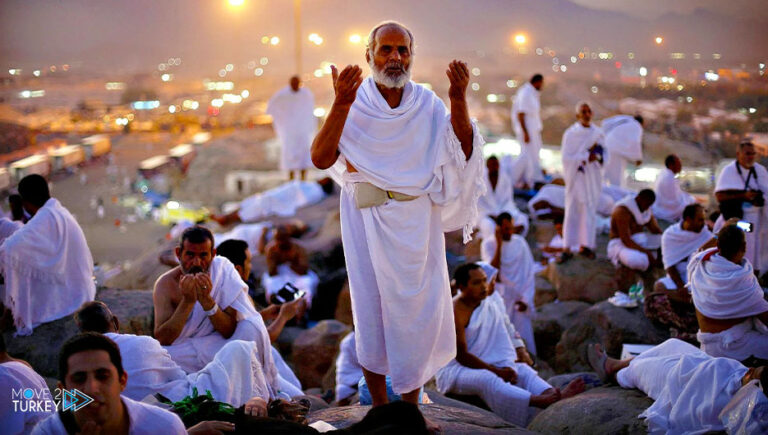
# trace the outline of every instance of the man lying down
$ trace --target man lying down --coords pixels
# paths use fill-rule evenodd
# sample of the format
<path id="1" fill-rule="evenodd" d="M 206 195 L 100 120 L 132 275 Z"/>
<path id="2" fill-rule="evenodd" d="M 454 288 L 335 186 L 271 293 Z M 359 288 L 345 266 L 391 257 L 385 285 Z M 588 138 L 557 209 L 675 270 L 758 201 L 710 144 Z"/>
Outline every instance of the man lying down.
<path id="1" fill-rule="evenodd" d="M 654 400 L 654 404 L 637 417 L 645 419 L 649 433 L 690 434 L 726 430 L 722 417 L 730 421 L 728 427 L 748 427 L 747 433 L 766 433 L 768 429 L 768 371 L 765 366 L 750 369 L 733 359 L 712 357 L 692 345 L 677 339 L 670 339 L 632 358 L 621 360 L 609 358 L 598 343 L 588 349 L 589 362 L 603 380 L 614 379 L 623 388 L 640 390 Z M 730 412 L 734 409 L 742 412 Z"/>

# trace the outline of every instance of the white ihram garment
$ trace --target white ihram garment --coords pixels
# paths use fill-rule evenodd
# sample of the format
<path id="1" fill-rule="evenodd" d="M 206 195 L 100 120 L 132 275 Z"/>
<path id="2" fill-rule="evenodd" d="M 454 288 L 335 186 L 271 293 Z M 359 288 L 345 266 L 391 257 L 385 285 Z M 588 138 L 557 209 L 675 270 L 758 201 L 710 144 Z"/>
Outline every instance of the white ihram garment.
<path id="1" fill-rule="evenodd" d="M 648 269 L 649 265 L 649 261 L 647 255 L 640 251 L 628 247 L 624 245 L 620 238 L 614 238 L 609 241 L 607 248 L 607 256 L 615 266 L 622 264 L 631 269 L 644 271 Z M 651 219 L 653 215 L 650 208 L 643 212 L 640 211 L 636 201 L 636 197 L 628 196 L 615 204 L 614 210 L 619 207 L 623 207 L 630 211 L 636 223 L 641 226 L 646 225 Z M 632 240 L 643 248 L 652 250 L 657 249 L 661 246 L 661 235 L 643 232 L 639 232 L 631 235 Z"/>
<path id="2" fill-rule="evenodd" d="M 512 235 L 511 240 L 502 242 L 501 263 L 499 274 L 501 282 L 496 284 L 496 292 L 502 296 L 509 318 L 526 343 L 527 348 L 534 354 L 536 353 L 536 346 L 533 333 L 532 320 L 535 314 L 534 307 L 535 282 L 534 261 L 529 247 L 525 239 L 517 235 Z M 494 256 L 497 246 L 495 238 L 484 239 L 481 245 L 481 255 L 482 261 L 490 263 Z M 517 301 L 523 301 L 527 306 L 526 310 L 521 312 L 514 306 Z"/>
<path id="3" fill-rule="evenodd" d="M 495 374 L 485 369 L 473 369 L 462 365 L 455 359 L 439 371 L 436 376 L 437 390 L 444 394 L 450 392 L 466 395 L 479 395 L 492 411 L 509 422 L 526 427 L 529 416 L 529 401 L 531 396 L 541 394 L 552 387 L 538 376 L 536 371 L 526 364 L 516 362 L 517 356 L 514 344 L 514 336 L 510 335 L 508 320 L 502 311 L 498 310 L 490 298 L 486 298 L 475 309 L 465 330 L 467 351 L 488 364 L 499 367 L 510 367 L 516 371 L 518 378 L 515 384 L 507 383 Z"/>
<path id="4" fill-rule="evenodd" d="M 639 389 L 653 399 L 654 403 L 638 417 L 645 419 L 650 434 L 700 434 L 725 430 L 718 416 L 734 395 L 741 387 L 741 380 L 748 370 L 737 361 L 726 358 L 713 358 L 690 344 L 676 339 L 670 339 L 661 344 L 641 353 L 630 362 L 629 366 L 619 371 L 616 378 L 621 387 Z"/>
<path id="5" fill-rule="evenodd" d="M 696 202 L 695 198 L 681 189 L 678 181 L 675 177 L 675 173 L 667 168 L 663 168 L 657 177 L 654 190 L 656 195 L 656 200 L 652 207 L 653 213 L 657 218 L 669 221 L 676 221 L 681 219 L 683 211 L 687 205 L 692 204 Z"/>
<path id="6" fill-rule="evenodd" d="M 262 273 L 261 283 L 265 290 L 268 302 L 273 294 L 277 293 L 280 289 L 288 283 L 292 284 L 297 288 L 306 292 L 305 300 L 308 308 L 311 307 L 312 301 L 316 293 L 319 279 L 315 272 L 308 270 L 306 274 L 300 275 L 291 269 L 290 264 L 285 263 L 277 266 L 277 275 L 272 276 L 267 272 Z"/>
<path id="7" fill-rule="evenodd" d="M 122 357 L 123 367 L 128 376 L 126 387 L 122 394 L 134 400 L 141 401 L 147 396 L 159 393 L 175 402 L 191 394 L 196 387 L 200 395 L 210 391 L 214 399 L 238 407 L 242 405 L 252 397 L 257 396 L 269 401 L 270 394 L 258 356 L 258 350 L 255 343 L 238 340 L 227 342 L 215 355 L 213 359 L 202 370 L 188 374 L 176 363 L 158 341 L 148 336 L 138 336 L 130 334 L 106 333 L 119 347 Z"/>
<path id="8" fill-rule="evenodd" d="M 272 224 L 269 222 L 261 222 L 263 223 L 243 224 L 239 224 L 233 227 L 230 231 L 223 233 L 214 233 L 214 239 L 217 247 L 226 240 L 240 240 L 245 241 L 248 245 L 249 250 L 253 256 L 260 255 L 258 249 L 260 240 L 264 231 L 272 228 Z"/>
<path id="9" fill-rule="evenodd" d="M 700 331 L 697 335 L 702 350 L 715 357 L 727 357 L 742 361 L 751 356 L 755 356 L 762 359 L 768 359 L 768 328 L 754 316 L 768 312 L 768 303 L 753 271 L 752 265 L 745 258 L 740 266 L 717 254 L 717 248 L 712 248 L 697 254 L 690 259 L 688 267 L 688 278 L 694 304 L 698 312 L 711 319 L 730 319 L 749 318 L 743 322 L 719 333 L 707 333 Z"/>
<path id="10" fill-rule="evenodd" d="M 96 291 L 93 275 L 93 260 L 82 230 L 71 213 L 54 198 L 50 198 L 24 226 L 12 234 L 0 247 L 0 269 L 5 279 L 5 288 L 1 302 L 12 311 L 18 335 L 30 335 L 36 326 L 70 315 L 85 302 L 94 300 Z"/>
<path id="11" fill-rule="evenodd" d="M 563 228 L 564 245 L 568 247 L 581 246 L 595 250 L 596 240 L 597 210 L 601 194 L 602 176 L 602 167 L 598 161 L 589 162 L 589 149 L 596 143 L 601 144 L 603 139 L 602 131 L 593 124 L 585 128 L 580 122 L 572 124 L 565 132 L 562 141 L 562 160 L 564 171 L 565 185 L 565 212 Z"/>
<path id="12" fill-rule="evenodd" d="M 32 410 L 28 407 L 21 404 L 19 406 L 24 406 L 25 412 L 15 408 L 12 400 L 14 392 L 20 392 L 26 389 L 31 389 L 35 394 L 31 400 L 38 401 L 37 393 L 49 390 L 45 380 L 30 367 L 21 362 L 12 361 L 0 364 L 0 390 L 4 396 L 0 401 L 0 422 L 2 422 L 4 433 L 10 435 L 28 434 L 38 422 L 46 418 L 53 413 L 53 407 L 50 408 L 52 412 L 47 412 L 45 408 Z M 25 400 L 23 396 L 18 398 L 19 402 Z M 53 394 L 49 397 L 53 400 Z"/>
<path id="13" fill-rule="evenodd" d="M 186 435 L 187 432 L 181 419 L 177 414 L 159 407 L 133 400 L 121 394 L 121 400 L 128 415 L 129 421 L 128 435 L 155 435 L 159 433 L 166 435 Z M 60 418 L 59 413 L 55 413 L 38 424 L 31 433 L 35 435 L 63 435 L 68 433 Z"/>
<path id="14" fill-rule="evenodd" d="M 486 193 L 479 198 L 478 205 L 478 221 L 476 225 L 480 230 L 480 237 L 483 239 L 494 237 L 496 225 L 496 222 L 488 216 L 497 216 L 503 212 L 507 212 L 513 217 L 515 226 L 523 226 L 523 237 L 527 234 L 529 226 L 529 220 L 527 215 L 523 213 L 516 207 L 513 196 L 514 193 L 512 181 L 507 171 L 500 169 L 495 190 L 491 185 L 486 168 L 484 178 L 486 189 Z"/>
<path id="15" fill-rule="evenodd" d="M 390 375 L 395 393 L 412 391 L 422 386 L 439 368 L 455 357 L 455 331 L 443 232 L 463 229 L 465 243 L 469 238 L 477 216 L 477 199 L 483 192 L 481 138 L 474 126 L 472 157 L 467 161 L 453 130 L 445 105 L 429 90 L 412 82 L 406 84 L 400 106 L 391 109 L 370 77 L 364 81 L 350 110 L 339 145 L 340 156 L 333 170 L 343 182 L 340 204 L 342 238 L 350 284 L 358 357 L 361 365 L 374 373 Z M 389 200 L 382 205 L 361 209 L 356 208 L 353 192 L 357 182 L 368 182 L 380 188 L 419 197 L 410 201 Z M 346 172 L 346 161 L 360 172 Z"/>
<path id="16" fill-rule="evenodd" d="M 745 257 L 758 270 L 763 274 L 768 268 L 768 205 L 760 207 L 755 207 L 747 203 L 743 203 L 743 219 L 753 224 L 753 232 L 745 233 L 747 245 L 747 249 Z M 748 171 L 742 166 L 740 175 L 735 162 L 724 167 L 716 182 L 715 192 L 731 190 L 744 190 L 748 175 Z M 747 187 L 753 190 L 761 190 L 764 198 L 768 204 L 768 171 L 763 165 L 755 163 L 754 167 L 756 176 L 751 176 Z"/>
<path id="17" fill-rule="evenodd" d="M 22 228 L 25 225 L 19 221 L 14 221 L 4 217 L 0 218 L 0 245 L 9 237 L 18 230 Z"/>
<path id="18" fill-rule="evenodd" d="M 551 209 L 534 210 L 533 205 L 545 200 L 550 205 L 565 210 L 565 193 L 566 187 L 553 184 L 549 184 L 542 187 L 528 202 L 528 208 L 530 212 L 539 215 L 551 213 Z M 598 202 L 597 213 L 601 215 L 608 216 L 610 215 L 615 202 L 610 194 L 609 195 L 606 191 L 609 186 L 603 186 Z"/>
<path id="19" fill-rule="evenodd" d="M 682 223 L 675 223 L 664 231 L 661 240 L 662 258 L 665 270 L 675 266 L 683 282 L 687 284 L 687 267 L 690 257 L 694 255 L 700 247 L 711 239 L 713 235 L 705 225 L 699 233 L 681 229 Z M 668 274 L 659 280 L 664 284 L 667 289 L 672 290 L 677 289 L 676 285 Z"/>
<path id="20" fill-rule="evenodd" d="M 325 196 L 321 186 L 316 181 L 309 182 L 296 180 L 287 182 L 275 188 L 247 197 L 241 201 L 238 215 L 242 222 L 251 222 L 274 216 L 287 217 L 295 216 L 296 211 L 300 208 L 320 202 Z"/>
<path id="21" fill-rule="evenodd" d="M 164 347 L 169 353 L 172 359 L 187 373 L 198 372 L 214 359 L 217 352 L 229 341 L 242 340 L 255 343 L 257 347 L 258 361 L 261 365 L 270 393 L 274 398 L 279 388 L 277 371 L 273 360 L 269 336 L 263 320 L 254 307 L 247 294 L 247 287 L 232 264 L 227 258 L 216 256 L 210 266 L 209 273 L 213 285 L 211 295 L 221 310 L 231 307 L 238 311 L 238 323 L 234 333 L 228 340 L 217 332 L 199 302 L 196 303 L 180 334 L 172 344 Z"/>
<path id="22" fill-rule="evenodd" d="M 602 129 L 605 135 L 606 159 L 604 167 L 605 171 L 604 175 L 608 183 L 615 186 L 626 187 L 626 178 L 625 174 L 628 161 L 634 162 L 642 159 L 642 142 L 643 128 L 641 124 L 630 115 L 617 115 L 603 120 Z"/>
<path id="23" fill-rule="evenodd" d="M 299 170 L 313 167 L 310 156 L 310 147 L 317 129 L 317 121 L 313 114 L 314 108 L 314 97 L 309 89 L 301 88 L 295 93 L 289 85 L 276 93 L 268 102 L 267 113 L 272 116 L 275 130 L 282 144 L 280 168 L 284 170 Z"/>
<path id="24" fill-rule="evenodd" d="M 540 164 L 539 155 L 542 144 L 541 133 L 543 126 L 540 116 L 540 93 L 530 82 L 526 82 L 517 92 L 513 101 L 512 114 L 512 120 L 513 130 L 521 147 L 520 161 L 521 173 L 517 175 L 526 183 L 532 186 L 533 182 L 543 180 Z M 523 131 L 518 118 L 518 113 L 524 113 L 526 126 L 531 141 L 525 144 Z M 518 180 L 513 180 L 514 185 Z"/>
<path id="25" fill-rule="evenodd" d="M 355 337 L 355 333 L 353 331 L 343 338 L 340 344 L 340 349 L 336 361 L 336 387 L 335 392 L 337 401 L 347 398 L 355 394 L 360 380 L 363 376 L 362 366 L 359 364 L 356 351 Z"/>

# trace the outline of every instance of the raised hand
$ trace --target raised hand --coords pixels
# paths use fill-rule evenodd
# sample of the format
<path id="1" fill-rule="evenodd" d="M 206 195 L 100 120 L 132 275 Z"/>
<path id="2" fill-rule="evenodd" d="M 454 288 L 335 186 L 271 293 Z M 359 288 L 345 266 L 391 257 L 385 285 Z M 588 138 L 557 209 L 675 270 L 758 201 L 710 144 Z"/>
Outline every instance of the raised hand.
<path id="1" fill-rule="evenodd" d="M 194 276 L 196 287 L 196 292 L 197 300 L 203 308 L 207 310 L 211 308 L 215 303 L 215 302 L 211 296 L 212 286 L 212 282 L 209 275 L 206 273 L 199 273 Z"/>
<path id="2" fill-rule="evenodd" d="M 197 283 L 194 275 L 189 274 L 185 274 L 180 277 L 179 286 L 183 300 L 194 303 L 197 299 Z"/>
<path id="3" fill-rule="evenodd" d="M 452 99 L 457 99 L 464 100 L 466 95 L 466 90 L 469 83 L 470 76 L 468 67 L 466 63 L 458 60 L 453 60 L 449 65 L 446 74 L 448 76 L 450 84 L 449 89 L 449 97 Z"/>
<path id="4" fill-rule="evenodd" d="M 335 65 L 331 66 L 335 97 L 334 105 L 341 106 L 350 106 L 355 102 L 357 90 L 362 83 L 362 69 L 358 66 L 347 65 L 340 73 Z"/>

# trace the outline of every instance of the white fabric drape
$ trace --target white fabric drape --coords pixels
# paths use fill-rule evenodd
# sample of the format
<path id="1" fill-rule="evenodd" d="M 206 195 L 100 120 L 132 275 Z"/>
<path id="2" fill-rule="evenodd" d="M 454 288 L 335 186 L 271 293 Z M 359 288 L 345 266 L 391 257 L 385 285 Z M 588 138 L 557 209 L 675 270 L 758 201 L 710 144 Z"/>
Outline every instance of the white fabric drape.
<path id="1" fill-rule="evenodd" d="M 96 291 L 93 275 L 93 260 L 84 235 L 75 218 L 54 198 L 50 198 L 28 223 L 10 236 L 0 247 L 0 267 L 5 278 L 5 290 L 2 303 L 12 311 L 18 335 L 30 335 L 37 325 L 64 317 L 76 311 L 82 303 L 94 300 Z"/>
<path id="2" fill-rule="evenodd" d="M 602 143 L 603 139 L 602 131 L 596 126 L 585 127 L 578 122 L 572 125 L 565 131 L 562 141 L 562 160 L 566 185 L 565 190 L 565 211 L 563 235 L 566 247 L 583 246 L 594 249 L 596 244 L 596 215 L 601 192 L 602 178 L 602 167 L 598 161 L 589 162 L 589 150 L 593 145 Z"/>
<path id="3" fill-rule="evenodd" d="M 477 201 L 483 191 L 481 147 L 484 141 L 474 128 L 472 156 L 467 160 L 453 131 L 445 105 L 429 90 L 412 82 L 406 85 L 400 106 L 390 108 L 369 76 L 359 88 L 357 98 L 350 111 L 339 143 L 340 156 L 333 170 L 343 183 L 340 204 L 342 236 L 349 278 L 356 332 L 357 353 L 362 366 L 376 373 L 390 374 L 395 393 L 411 391 L 422 386 L 434 373 L 455 356 L 455 337 L 443 232 L 463 229 L 466 242 L 477 219 Z M 358 182 L 368 182 L 380 188 L 419 197 L 411 201 L 388 201 L 383 205 L 362 209 L 356 207 L 353 196 L 354 185 Z M 360 172 L 346 173 L 347 161 Z"/>
<path id="4" fill-rule="evenodd" d="M 768 270 L 768 206 L 755 207 L 748 203 L 743 203 L 743 220 L 753 223 L 753 232 L 745 233 L 747 244 L 746 258 L 750 261 L 755 268 L 762 272 Z M 735 162 L 724 167 L 716 182 L 715 192 L 730 190 L 744 190 L 748 175 L 748 169 L 741 167 L 740 175 Z M 754 190 L 761 190 L 768 205 L 768 170 L 757 162 L 754 166 L 756 176 L 750 177 L 748 188 Z"/>
<path id="5" fill-rule="evenodd" d="M 692 204 L 696 202 L 695 198 L 691 195 L 685 192 L 680 188 L 679 181 L 675 178 L 675 174 L 669 168 L 663 168 L 657 177 L 654 190 L 656 195 L 656 200 L 652 207 L 654 215 L 658 218 L 670 221 L 675 221 L 681 218 L 683 211 L 687 205 Z"/>
<path id="6" fill-rule="evenodd" d="M 280 167 L 284 170 L 299 170 L 313 167 L 310 156 L 310 147 L 317 129 L 317 120 L 314 116 L 314 97 L 308 89 L 302 88 L 294 92 L 290 86 L 286 86 L 276 93 L 268 102 L 267 113 L 272 116 L 275 130 L 282 144 Z"/>
<path id="7" fill-rule="evenodd" d="M 238 215 L 242 222 L 251 222 L 274 216 L 287 217 L 295 216 L 298 209 L 320 202 L 326 196 L 318 182 L 309 182 L 296 180 L 285 183 L 275 188 L 247 197 L 241 201 Z"/>
<path id="8" fill-rule="evenodd" d="M 642 142 L 643 128 L 641 124 L 630 115 L 618 115 L 604 119 L 601 126 L 605 136 L 606 157 L 605 162 L 605 177 L 609 184 L 626 188 L 626 167 L 628 162 L 642 160 Z"/>

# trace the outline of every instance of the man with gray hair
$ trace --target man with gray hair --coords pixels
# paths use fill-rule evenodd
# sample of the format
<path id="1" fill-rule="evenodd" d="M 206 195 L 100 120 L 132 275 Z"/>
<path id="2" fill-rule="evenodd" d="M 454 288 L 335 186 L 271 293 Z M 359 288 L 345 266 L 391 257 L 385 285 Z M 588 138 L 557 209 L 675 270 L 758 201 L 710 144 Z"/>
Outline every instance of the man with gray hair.
<path id="1" fill-rule="evenodd" d="M 579 247 L 579 252 L 588 258 L 595 258 L 596 234 L 596 213 L 601 193 L 603 153 L 602 145 L 603 131 L 592 123 L 592 111 L 589 102 L 581 101 L 575 107 L 577 121 L 565 131 L 562 141 L 562 160 L 565 182 L 565 212 L 563 229 L 564 247 L 562 262 L 572 256 L 571 249 Z"/>
<path id="2" fill-rule="evenodd" d="M 354 314 L 357 352 L 375 407 L 387 402 L 385 375 L 390 374 L 394 391 L 411 403 L 417 403 L 420 387 L 456 355 L 455 332 L 443 233 L 462 228 L 467 241 L 477 216 L 477 201 L 484 187 L 481 148 L 483 140 L 470 120 L 466 99 L 469 71 L 466 63 L 454 60 L 448 66 L 450 113 L 434 93 L 410 80 L 414 43 L 412 33 L 400 23 L 384 22 L 372 29 L 366 54 L 373 76 L 363 79 L 360 66 L 348 66 L 341 71 L 332 68 L 335 99 L 328 116 L 312 145 L 312 160 L 319 169 L 330 169 L 342 186 L 340 205 L 342 234 Z"/>

